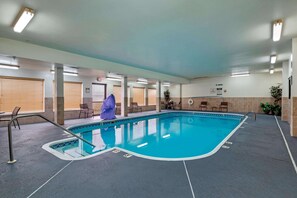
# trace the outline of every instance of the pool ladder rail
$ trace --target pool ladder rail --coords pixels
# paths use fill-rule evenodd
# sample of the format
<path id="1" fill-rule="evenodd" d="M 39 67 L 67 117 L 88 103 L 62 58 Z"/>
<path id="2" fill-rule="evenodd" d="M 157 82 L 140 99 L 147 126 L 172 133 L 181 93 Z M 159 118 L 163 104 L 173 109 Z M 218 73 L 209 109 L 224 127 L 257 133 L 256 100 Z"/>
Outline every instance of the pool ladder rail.
<path id="1" fill-rule="evenodd" d="M 16 161 L 13 156 L 13 152 L 12 137 L 12 131 L 11 126 L 14 121 L 14 120 L 22 118 L 31 117 L 39 117 L 50 123 L 75 137 L 84 142 L 88 144 L 94 148 L 96 147 L 95 145 L 88 141 L 82 138 L 69 130 L 54 122 L 43 116 L 39 114 L 27 114 L 25 115 L 19 115 L 11 119 L 8 124 L 8 133 L 9 151 L 9 158 L 8 164 L 14 164 Z"/>

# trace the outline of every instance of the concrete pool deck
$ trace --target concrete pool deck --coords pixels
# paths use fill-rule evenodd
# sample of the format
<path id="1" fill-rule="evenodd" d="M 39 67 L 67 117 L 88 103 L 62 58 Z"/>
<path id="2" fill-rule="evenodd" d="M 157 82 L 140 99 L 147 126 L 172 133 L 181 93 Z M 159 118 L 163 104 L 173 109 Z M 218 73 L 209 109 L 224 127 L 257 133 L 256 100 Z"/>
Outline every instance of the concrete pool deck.
<path id="1" fill-rule="evenodd" d="M 21 130 L 13 129 L 13 136 L 14 154 L 17 161 L 14 165 L 7 164 L 8 156 L 7 128 L 0 128 L 0 197 L 46 197 L 168 197 L 242 197 L 297 197 L 297 175 L 293 166 L 283 139 L 274 116 L 258 115 L 255 122 L 251 115 L 246 122 L 229 140 L 234 143 L 227 149 L 221 149 L 215 154 L 207 158 L 189 161 L 171 162 L 149 160 L 133 156 L 127 159 L 122 156 L 126 153 L 116 153 L 109 152 L 89 159 L 78 161 L 64 161 L 59 159 L 41 148 L 43 144 L 66 137 L 59 129 L 48 123 L 22 125 Z M 293 156 L 297 160 L 297 139 L 289 136 L 289 124 L 278 120 L 288 143 Z M 66 126 L 87 122 L 91 122 L 95 119 L 88 119 L 72 120 L 66 121 Z"/>

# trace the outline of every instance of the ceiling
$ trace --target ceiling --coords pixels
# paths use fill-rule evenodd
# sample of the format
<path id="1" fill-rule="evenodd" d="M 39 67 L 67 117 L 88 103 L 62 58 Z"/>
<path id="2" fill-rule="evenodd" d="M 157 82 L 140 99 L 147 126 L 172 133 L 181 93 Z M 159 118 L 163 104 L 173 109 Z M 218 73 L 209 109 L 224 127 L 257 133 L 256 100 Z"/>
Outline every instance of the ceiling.
<path id="1" fill-rule="evenodd" d="M 152 0 L 148 1 L 134 0 L 90 0 L 86 1 L 76 0 L 32 0 L 28 1 L 18 0 L 0 0 L 0 37 L 23 41 L 47 47 L 123 64 L 135 67 L 190 79 L 201 77 L 227 74 L 233 71 L 258 71 L 270 68 L 269 59 L 271 54 L 278 54 L 278 68 L 282 61 L 289 59 L 291 52 L 291 38 L 297 37 L 297 0 L 214 0 L 210 1 L 204 0 L 190 0 L 186 1 L 176 0 Z M 13 32 L 11 25 L 21 6 L 26 6 L 36 10 L 36 15 L 24 31 L 20 34 Z M 279 18 L 284 19 L 284 28 L 281 40 L 274 43 L 271 38 L 272 21 Z"/>

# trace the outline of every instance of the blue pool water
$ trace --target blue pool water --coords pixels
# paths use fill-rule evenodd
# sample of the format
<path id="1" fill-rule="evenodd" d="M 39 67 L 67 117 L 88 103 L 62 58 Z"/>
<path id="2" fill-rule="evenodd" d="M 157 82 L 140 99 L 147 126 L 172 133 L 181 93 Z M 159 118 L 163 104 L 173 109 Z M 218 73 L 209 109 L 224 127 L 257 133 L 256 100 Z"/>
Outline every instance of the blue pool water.
<path id="1" fill-rule="evenodd" d="M 77 139 L 65 142 L 53 144 L 50 147 L 62 154 L 76 158 L 102 152 L 109 149 L 118 148 L 139 156 L 147 157 L 153 159 L 164 159 L 173 160 L 205 157 L 215 152 L 227 140 L 234 130 L 241 122 L 243 117 L 239 115 L 217 114 L 192 113 L 180 112 L 176 113 L 174 112 L 133 119 L 129 119 L 125 121 L 117 121 L 113 123 L 108 122 L 103 124 L 99 123 L 73 127 L 69 129 L 97 146 L 94 150 L 90 145 Z"/>

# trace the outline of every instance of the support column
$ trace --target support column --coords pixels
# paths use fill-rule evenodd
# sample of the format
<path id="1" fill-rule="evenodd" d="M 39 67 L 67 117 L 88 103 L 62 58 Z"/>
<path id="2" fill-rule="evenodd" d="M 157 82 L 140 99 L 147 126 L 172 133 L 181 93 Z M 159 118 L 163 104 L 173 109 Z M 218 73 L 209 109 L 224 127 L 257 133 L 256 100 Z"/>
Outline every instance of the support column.
<path id="1" fill-rule="evenodd" d="M 64 80 L 63 69 L 63 65 L 61 64 L 55 64 L 55 76 L 54 74 L 55 85 L 54 89 L 55 93 L 55 99 L 54 97 L 55 103 L 54 101 L 55 106 L 54 107 L 55 111 L 54 118 L 55 122 L 61 125 L 64 125 Z"/>
<path id="2" fill-rule="evenodd" d="M 134 96 L 133 87 L 132 83 L 129 87 L 130 91 L 130 95 L 128 96 L 130 100 L 130 102 L 129 106 L 132 107 L 133 100 Z"/>
<path id="3" fill-rule="evenodd" d="M 156 83 L 156 112 L 161 112 L 161 83 L 162 82 L 158 81 Z"/>
<path id="4" fill-rule="evenodd" d="M 146 85 L 144 94 L 145 102 L 145 106 L 148 106 L 148 96 L 149 98 L 148 93 L 148 88 Z"/>
<path id="5" fill-rule="evenodd" d="M 292 65 L 292 77 L 291 96 L 291 126 L 290 124 L 291 130 L 290 129 L 291 136 L 297 137 L 297 38 L 294 38 L 292 41 L 292 54 L 293 58 Z"/>
<path id="6" fill-rule="evenodd" d="M 180 84 L 180 110 L 182 110 L 182 84 Z"/>
<path id="7" fill-rule="evenodd" d="M 127 76 L 125 76 L 122 78 L 121 85 L 121 116 L 126 117 L 128 116 L 128 100 L 127 87 L 128 89 L 127 82 Z"/>
<path id="8" fill-rule="evenodd" d="M 282 65 L 282 114 L 281 119 L 284 121 L 289 121 L 289 107 L 288 92 L 288 88 L 289 84 L 288 80 L 289 76 L 289 62 L 283 62 Z"/>

